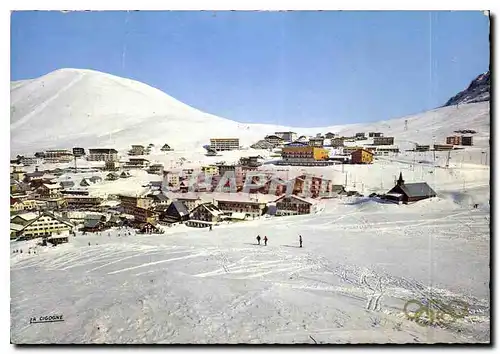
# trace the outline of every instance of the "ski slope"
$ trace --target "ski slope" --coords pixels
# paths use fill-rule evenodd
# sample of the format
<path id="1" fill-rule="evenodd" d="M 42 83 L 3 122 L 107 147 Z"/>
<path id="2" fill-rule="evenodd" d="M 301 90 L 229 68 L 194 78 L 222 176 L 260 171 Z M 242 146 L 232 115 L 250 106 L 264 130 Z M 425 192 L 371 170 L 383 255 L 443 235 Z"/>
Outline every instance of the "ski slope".
<path id="1" fill-rule="evenodd" d="M 238 224 L 216 226 L 213 230 L 188 228 L 183 225 L 167 228 L 164 235 L 129 235 L 122 230 L 70 237 L 70 243 L 53 248 L 36 247 L 37 254 L 27 254 L 29 242 L 11 242 L 11 250 L 24 249 L 22 254 L 16 253 L 11 256 L 11 337 L 12 343 L 314 343 L 473 343 L 489 341 L 489 244 L 489 209 L 485 205 L 479 209 L 451 206 L 447 200 L 436 198 L 407 206 L 380 203 L 363 199 L 328 200 L 321 214 L 256 220 Z M 422 301 L 432 298 L 447 303 L 455 299 L 467 302 L 469 315 L 439 327 L 430 327 L 408 320 L 403 313 L 404 304 L 411 299 Z M 29 324 L 30 316 L 63 315 L 65 322 Z M 269 236 L 268 246 L 257 246 L 255 239 L 257 234 Z M 304 248 L 298 248 L 298 234 L 303 236 Z"/>
<path id="2" fill-rule="evenodd" d="M 35 79 L 11 82 L 11 155 L 33 153 L 38 150 L 79 146 L 86 148 L 99 147 L 114 147 L 124 152 L 133 144 L 168 144 L 176 150 L 203 151 L 202 146 L 209 143 L 210 137 L 239 137 L 241 145 L 247 147 L 275 131 L 294 131 L 301 135 L 332 132 L 348 136 L 357 132 L 380 131 L 387 136 L 395 136 L 395 143 L 406 149 L 414 144 L 443 143 L 446 136 L 458 129 L 474 129 L 479 133 L 475 135 L 475 145 L 488 148 L 489 127 L 489 102 L 485 102 L 442 108 L 406 117 L 371 123 L 304 128 L 261 124 L 248 124 L 236 122 L 197 110 L 148 85 L 132 80 L 90 70 L 76 69 L 60 69 Z"/>

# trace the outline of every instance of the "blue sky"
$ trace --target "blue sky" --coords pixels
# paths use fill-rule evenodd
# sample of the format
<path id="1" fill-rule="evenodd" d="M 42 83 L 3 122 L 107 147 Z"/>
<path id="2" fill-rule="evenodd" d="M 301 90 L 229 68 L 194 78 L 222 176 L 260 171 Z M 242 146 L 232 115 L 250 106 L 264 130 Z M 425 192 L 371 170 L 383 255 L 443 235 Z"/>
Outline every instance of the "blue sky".
<path id="1" fill-rule="evenodd" d="M 374 121 L 400 117 L 440 106 L 450 97 L 466 87 L 470 81 L 489 67 L 489 19 L 480 12 L 343 12 L 329 11 L 311 12 L 134 12 L 14 12 L 11 18 L 11 80 L 17 80 L 37 77 L 64 67 L 92 69 L 141 81 L 159 89 L 187 104 L 212 114 L 242 122 L 271 123 L 305 127 Z"/>

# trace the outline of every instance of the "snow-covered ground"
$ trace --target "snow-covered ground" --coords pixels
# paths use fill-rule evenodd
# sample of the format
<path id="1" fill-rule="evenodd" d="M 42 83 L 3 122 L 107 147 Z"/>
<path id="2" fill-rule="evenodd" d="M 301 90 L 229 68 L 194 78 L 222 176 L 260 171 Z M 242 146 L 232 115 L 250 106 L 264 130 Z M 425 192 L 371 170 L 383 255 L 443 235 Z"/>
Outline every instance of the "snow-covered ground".
<path id="1" fill-rule="evenodd" d="M 48 249 L 36 246 L 37 254 L 26 254 L 33 242 L 11 242 L 11 250 L 23 249 L 23 253 L 13 253 L 11 259 L 11 338 L 14 343 L 305 343 L 346 343 L 485 342 L 489 341 L 489 246 L 489 207 L 485 205 L 478 209 L 463 207 L 447 199 L 436 198 L 405 207 L 362 199 L 329 200 L 321 214 L 265 219 L 215 227 L 212 231 L 181 226 L 169 227 L 163 235 L 126 235 L 122 229 L 95 235 L 78 235 L 67 244 Z M 431 298 L 447 303 L 453 300 L 463 300 L 469 305 L 469 316 L 442 327 L 422 326 L 405 318 L 403 308 L 407 300 Z M 63 315 L 64 322 L 29 324 L 30 316 Z M 256 246 L 256 234 L 269 236 L 268 246 Z M 298 248 L 298 234 L 303 236 L 304 248 Z"/>

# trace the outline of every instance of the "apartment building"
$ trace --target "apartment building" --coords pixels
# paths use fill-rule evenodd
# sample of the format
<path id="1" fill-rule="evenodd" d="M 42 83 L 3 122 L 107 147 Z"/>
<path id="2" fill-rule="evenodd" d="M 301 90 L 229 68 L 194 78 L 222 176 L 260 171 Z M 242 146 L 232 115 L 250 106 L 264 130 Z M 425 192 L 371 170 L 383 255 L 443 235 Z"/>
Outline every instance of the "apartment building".
<path id="1" fill-rule="evenodd" d="M 93 149 L 89 149 L 89 153 L 87 157 L 88 162 L 89 161 L 118 161 L 118 154 L 117 150 L 113 149 L 105 148 L 97 148 Z"/>
<path id="2" fill-rule="evenodd" d="M 240 146 L 239 142 L 239 138 L 211 138 L 210 141 L 210 148 L 216 151 L 223 151 L 238 150 Z"/>

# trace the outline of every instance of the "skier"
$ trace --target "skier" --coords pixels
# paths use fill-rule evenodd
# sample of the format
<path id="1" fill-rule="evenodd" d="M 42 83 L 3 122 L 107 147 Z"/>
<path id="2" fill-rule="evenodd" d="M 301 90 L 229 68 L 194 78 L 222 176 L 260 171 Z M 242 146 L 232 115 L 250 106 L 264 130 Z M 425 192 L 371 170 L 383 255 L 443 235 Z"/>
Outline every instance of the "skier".
<path id="1" fill-rule="evenodd" d="M 268 239 L 266 235 L 264 238 L 265 247 L 266 245 L 267 247 L 267 243 Z"/>
<path id="2" fill-rule="evenodd" d="M 91 246 L 91 243 L 89 241 L 88 246 Z"/>
<path id="3" fill-rule="evenodd" d="M 302 238 L 300 234 L 299 237 L 300 248 L 302 248 Z"/>
<path id="4" fill-rule="evenodd" d="M 261 238 L 259 234 L 256 238 L 258 242 L 258 245 L 260 245 L 260 242 Z"/>
<path id="5" fill-rule="evenodd" d="M 212 231 L 212 225 L 209 225 L 209 231 Z"/>

